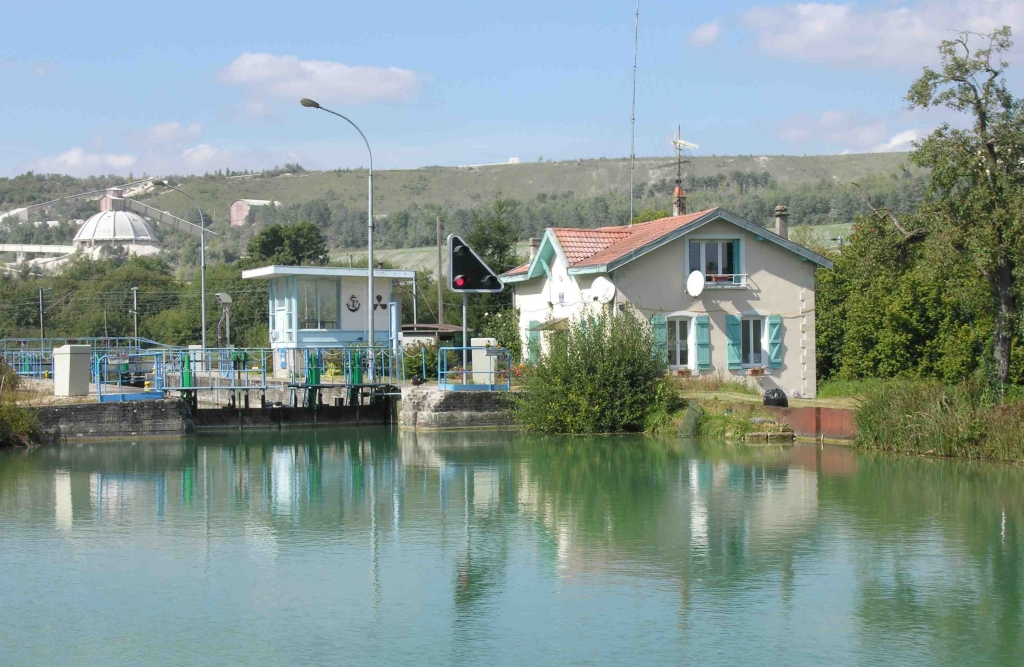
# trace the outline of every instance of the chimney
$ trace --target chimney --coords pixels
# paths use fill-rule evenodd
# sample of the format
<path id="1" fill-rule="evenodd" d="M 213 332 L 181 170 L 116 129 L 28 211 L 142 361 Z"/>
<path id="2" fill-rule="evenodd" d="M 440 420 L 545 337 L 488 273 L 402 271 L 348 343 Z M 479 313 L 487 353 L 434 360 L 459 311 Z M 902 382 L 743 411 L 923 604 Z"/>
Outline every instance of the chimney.
<path id="1" fill-rule="evenodd" d="M 787 219 L 789 215 L 787 207 L 783 205 L 778 205 L 775 209 L 775 233 L 783 238 L 788 239 L 788 224 Z"/>
<path id="2" fill-rule="evenodd" d="M 532 261 L 538 252 L 541 241 L 541 239 L 537 238 L 529 238 L 529 261 L 533 262 Z"/>
<path id="3" fill-rule="evenodd" d="M 673 203 L 673 216 L 677 216 L 686 215 L 687 211 L 686 204 L 686 195 L 684 190 L 678 185 L 674 188 Z"/>

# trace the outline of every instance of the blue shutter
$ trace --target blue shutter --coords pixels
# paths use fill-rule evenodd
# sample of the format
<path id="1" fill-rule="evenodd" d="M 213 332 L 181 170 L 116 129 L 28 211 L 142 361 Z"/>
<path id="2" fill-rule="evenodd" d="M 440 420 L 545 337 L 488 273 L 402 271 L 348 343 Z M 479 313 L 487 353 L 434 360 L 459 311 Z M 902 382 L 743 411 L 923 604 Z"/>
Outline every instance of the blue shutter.
<path id="1" fill-rule="evenodd" d="M 742 368 L 741 359 L 742 323 L 741 318 L 737 315 L 726 315 L 726 330 L 728 342 L 728 368 L 731 370 L 738 370 Z"/>
<path id="2" fill-rule="evenodd" d="M 540 323 L 536 321 L 530 321 L 528 325 L 528 344 L 527 357 L 529 362 L 534 363 L 538 360 L 540 349 L 540 332 L 535 329 Z"/>
<path id="3" fill-rule="evenodd" d="M 780 315 L 771 315 L 767 318 L 768 336 L 768 348 L 769 366 L 772 368 L 779 368 L 782 364 L 782 323 Z"/>
<path id="4" fill-rule="evenodd" d="M 696 368 L 699 370 L 709 370 L 711 366 L 710 359 L 709 315 L 699 315 L 695 318 L 696 356 Z"/>
<path id="5" fill-rule="evenodd" d="M 667 322 L 665 317 L 659 314 L 655 314 L 651 319 L 653 342 L 652 354 L 663 366 L 667 358 Z"/>

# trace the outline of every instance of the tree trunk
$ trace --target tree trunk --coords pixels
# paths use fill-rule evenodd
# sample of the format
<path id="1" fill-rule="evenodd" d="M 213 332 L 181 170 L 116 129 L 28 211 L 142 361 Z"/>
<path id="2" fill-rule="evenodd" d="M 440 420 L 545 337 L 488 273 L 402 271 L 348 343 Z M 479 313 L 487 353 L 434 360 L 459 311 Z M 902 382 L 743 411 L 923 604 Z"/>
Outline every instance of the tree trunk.
<path id="1" fill-rule="evenodd" d="M 1013 266 L 1009 261 L 1003 260 L 999 264 L 995 277 L 994 286 L 996 294 L 997 306 L 994 337 L 994 354 L 998 379 L 1001 385 L 1005 385 L 1009 382 L 1012 329 L 1016 313 L 1013 291 Z"/>

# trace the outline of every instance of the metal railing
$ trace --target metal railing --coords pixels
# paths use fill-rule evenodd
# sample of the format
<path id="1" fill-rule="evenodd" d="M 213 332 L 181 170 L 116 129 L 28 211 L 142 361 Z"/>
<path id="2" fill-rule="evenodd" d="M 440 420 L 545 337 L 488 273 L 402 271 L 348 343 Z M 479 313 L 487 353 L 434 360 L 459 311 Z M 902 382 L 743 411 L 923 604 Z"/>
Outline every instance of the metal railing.
<path id="1" fill-rule="evenodd" d="M 126 354 L 102 355 L 95 358 L 93 366 L 93 376 L 97 393 L 98 402 L 118 402 L 138 400 L 152 400 L 164 397 L 164 351 L 154 351 L 134 354 Z"/>
<path id="2" fill-rule="evenodd" d="M 705 274 L 705 288 L 710 288 L 732 286 L 745 286 L 747 283 L 748 274 Z"/>
<path id="3" fill-rule="evenodd" d="M 4 362 L 11 367 L 21 376 L 37 378 L 52 377 L 53 367 L 53 349 L 68 344 L 76 344 L 89 345 L 92 349 L 94 365 L 99 358 L 104 356 L 137 354 L 147 350 L 164 349 L 172 349 L 172 346 L 145 338 L 125 337 L 72 337 L 64 338 L 54 337 L 52 338 L 10 338 L 0 339 L 0 353 Z M 94 374 L 93 383 L 98 378 Z"/>
<path id="4" fill-rule="evenodd" d="M 203 348 L 171 350 L 163 352 L 166 389 L 175 391 L 216 390 L 267 390 L 267 372 L 272 363 L 272 351 L 264 348 Z"/>
<path id="5" fill-rule="evenodd" d="M 509 352 L 506 348 L 477 346 L 475 347 L 443 347 L 439 349 L 438 362 L 438 386 L 447 390 L 491 391 L 500 390 L 509 391 L 511 384 L 511 358 Z"/>
<path id="6" fill-rule="evenodd" d="M 405 382 L 404 351 L 400 346 L 397 351 L 389 347 L 381 346 L 370 347 L 362 345 L 330 348 L 319 348 L 303 350 L 303 363 L 301 369 L 297 364 L 292 366 L 290 383 L 294 386 L 314 387 L 381 385 L 396 385 Z"/>

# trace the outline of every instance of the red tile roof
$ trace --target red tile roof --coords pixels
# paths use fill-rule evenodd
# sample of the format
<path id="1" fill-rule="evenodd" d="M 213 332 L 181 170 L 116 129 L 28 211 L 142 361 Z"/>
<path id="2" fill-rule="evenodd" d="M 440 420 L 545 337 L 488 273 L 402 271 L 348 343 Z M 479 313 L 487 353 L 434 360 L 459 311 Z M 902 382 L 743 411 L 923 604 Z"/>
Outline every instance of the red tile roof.
<path id="1" fill-rule="evenodd" d="M 646 222 L 628 226 L 605 227 L 592 229 L 574 228 L 551 228 L 565 253 L 571 267 L 599 266 L 615 260 L 688 224 L 714 210 L 710 209 L 704 211 Z M 513 276 L 525 274 L 529 266 L 528 262 L 507 272 L 505 276 Z"/>

